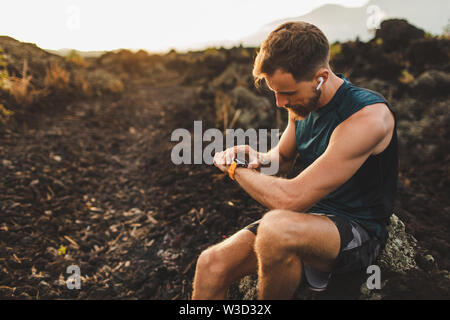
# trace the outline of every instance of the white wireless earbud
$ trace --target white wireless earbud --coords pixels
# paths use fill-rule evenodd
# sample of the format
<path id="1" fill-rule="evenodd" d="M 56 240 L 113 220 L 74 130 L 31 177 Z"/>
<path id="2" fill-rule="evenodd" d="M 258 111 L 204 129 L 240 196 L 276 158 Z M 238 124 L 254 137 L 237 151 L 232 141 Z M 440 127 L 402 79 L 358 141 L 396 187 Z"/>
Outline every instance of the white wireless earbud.
<path id="1" fill-rule="evenodd" d="M 319 90 L 324 81 L 322 77 L 320 77 L 318 78 L 320 82 L 317 87 L 316 90 Z"/>

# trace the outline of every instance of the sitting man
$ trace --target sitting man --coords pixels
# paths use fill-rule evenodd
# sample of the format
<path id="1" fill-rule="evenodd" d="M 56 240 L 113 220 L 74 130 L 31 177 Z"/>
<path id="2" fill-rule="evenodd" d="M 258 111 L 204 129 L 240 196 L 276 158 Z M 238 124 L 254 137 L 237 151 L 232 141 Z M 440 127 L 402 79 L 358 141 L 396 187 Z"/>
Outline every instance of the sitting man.
<path id="1" fill-rule="evenodd" d="M 381 94 L 354 85 L 342 75 L 333 73 L 329 65 L 329 44 L 323 33 L 316 26 L 303 22 L 289 22 L 280 26 L 265 39 L 255 59 L 253 73 L 256 83 L 264 82 L 275 93 L 277 107 L 287 108 L 289 115 L 288 124 L 277 146 L 267 153 L 259 153 L 247 146 L 232 147 L 215 155 L 214 164 L 233 179 L 252 197 L 270 210 L 260 219 L 222 242 L 203 251 L 197 262 L 193 286 L 193 299 L 225 299 L 229 285 L 242 277 L 254 273 L 258 273 L 258 298 L 263 299 L 290 299 L 303 278 L 312 290 L 325 290 L 332 273 L 349 272 L 365 269 L 374 262 L 387 240 L 387 225 L 394 206 L 398 166 L 396 119 L 391 106 Z M 292 179 L 262 174 L 257 169 L 266 161 L 279 161 L 281 171 L 291 167 L 298 153 L 306 168 Z M 251 164 L 247 168 L 233 164 L 238 152 L 248 152 Z"/>

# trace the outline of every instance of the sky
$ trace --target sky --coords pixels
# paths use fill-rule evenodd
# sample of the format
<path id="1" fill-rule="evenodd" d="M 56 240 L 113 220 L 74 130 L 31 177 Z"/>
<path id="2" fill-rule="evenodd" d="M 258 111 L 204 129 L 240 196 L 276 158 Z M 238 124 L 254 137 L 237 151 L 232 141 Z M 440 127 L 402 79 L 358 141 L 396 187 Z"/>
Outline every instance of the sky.
<path id="1" fill-rule="evenodd" d="M 41 48 L 57 50 L 63 48 L 71 48 L 84 51 L 111 50 L 122 48 L 137 49 L 159 52 L 174 49 L 184 50 L 200 47 L 205 43 L 237 40 L 253 33 L 266 24 L 282 18 L 300 16 L 324 4 L 332 3 L 353 7 L 366 5 L 369 0 L 158 0 L 38 0 L 3 0 L 0 22 L 0 35 L 10 36 L 20 41 L 36 43 Z"/>

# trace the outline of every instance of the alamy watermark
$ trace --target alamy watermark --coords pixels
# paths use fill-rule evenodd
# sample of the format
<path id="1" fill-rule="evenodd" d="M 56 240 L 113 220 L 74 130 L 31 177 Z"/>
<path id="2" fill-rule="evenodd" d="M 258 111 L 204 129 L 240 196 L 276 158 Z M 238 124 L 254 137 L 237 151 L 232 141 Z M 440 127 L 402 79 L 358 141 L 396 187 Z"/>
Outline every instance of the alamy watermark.
<path id="1" fill-rule="evenodd" d="M 376 289 L 381 289 L 381 271 L 379 266 L 377 265 L 371 265 L 367 267 L 366 272 L 367 274 L 371 274 L 367 279 L 366 284 L 367 288 L 371 290 Z"/>
<path id="2" fill-rule="evenodd" d="M 80 30 L 81 28 L 81 12 L 80 7 L 79 7 L 75 5 L 71 5 L 67 7 L 66 12 L 68 16 L 66 22 L 66 26 L 69 30 L 73 31 Z"/>
<path id="3" fill-rule="evenodd" d="M 177 165 L 184 164 L 207 164 L 212 165 L 214 162 L 214 154 L 225 150 L 234 146 L 245 145 L 249 145 L 252 149 L 261 153 L 265 153 L 278 145 L 279 139 L 279 129 L 271 129 L 269 134 L 268 129 L 248 129 L 244 131 L 243 129 L 227 129 L 224 136 L 221 130 L 215 128 L 211 128 L 203 132 L 202 121 L 194 121 L 194 130 L 193 137 L 187 129 L 179 128 L 173 131 L 171 137 L 171 142 L 180 142 L 172 148 L 171 159 L 173 163 Z M 279 167 L 278 157 L 275 156 L 268 166 L 261 167 L 261 173 L 269 175 L 277 174 Z M 242 150 L 237 155 L 238 158 L 245 156 Z M 270 134 L 270 149 L 268 149 L 268 138 Z M 204 142 L 210 142 L 204 149 L 203 147 Z"/>
<path id="4" fill-rule="evenodd" d="M 75 265 L 71 265 L 67 267 L 66 272 L 66 273 L 71 275 L 67 278 L 66 284 L 67 288 L 71 290 L 76 289 L 81 289 L 81 271 L 79 266 Z"/>
<path id="5" fill-rule="evenodd" d="M 376 5 L 369 5 L 366 10 L 366 12 L 369 16 L 366 20 L 366 26 L 368 30 L 380 29 L 380 24 L 383 18 L 384 18 L 384 14 L 380 7 Z"/>

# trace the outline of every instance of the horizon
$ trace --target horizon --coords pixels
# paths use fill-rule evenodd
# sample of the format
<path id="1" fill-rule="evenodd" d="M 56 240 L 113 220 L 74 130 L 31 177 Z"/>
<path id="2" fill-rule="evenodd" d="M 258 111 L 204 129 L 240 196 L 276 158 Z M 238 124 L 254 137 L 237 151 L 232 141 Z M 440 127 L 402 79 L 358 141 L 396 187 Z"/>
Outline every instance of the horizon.
<path id="1" fill-rule="evenodd" d="M 179 51 L 195 50 L 215 46 L 228 47 L 238 45 L 239 40 L 256 32 L 265 25 L 277 20 L 306 14 L 326 4 L 337 4 L 347 7 L 361 7 L 367 4 L 370 0 L 320 0 L 303 2 L 284 0 L 278 1 L 276 6 L 270 6 L 269 0 L 230 0 L 226 3 L 216 1 L 198 0 L 187 2 L 174 0 L 162 2 L 153 6 L 147 2 L 132 0 L 126 2 L 118 0 L 110 1 L 65 0 L 61 1 L 44 0 L 36 3 L 22 0 L 6 3 L 6 14 L 0 21 L 1 33 L 22 42 L 34 43 L 41 48 L 54 51 L 72 49 L 83 52 L 98 51 L 109 51 L 121 49 L 137 50 L 142 49 L 149 52 L 166 52 L 172 49 Z M 21 24 L 16 21 L 28 21 Z"/>

